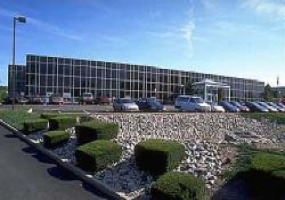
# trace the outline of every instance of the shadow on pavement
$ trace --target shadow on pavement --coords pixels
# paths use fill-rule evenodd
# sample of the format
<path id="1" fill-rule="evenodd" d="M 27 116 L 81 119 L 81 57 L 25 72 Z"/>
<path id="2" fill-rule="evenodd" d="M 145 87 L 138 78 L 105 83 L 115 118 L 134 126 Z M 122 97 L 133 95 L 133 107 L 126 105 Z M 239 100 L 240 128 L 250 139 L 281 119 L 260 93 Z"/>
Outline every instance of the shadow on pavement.
<path id="1" fill-rule="evenodd" d="M 6 138 L 18 138 L 16 135 L 12 134 L 7 134 L 3 136 Z"/>
<path id="2" fill-rule="evenodd" d="M 67 181 L 78 180 L 78 178 L 74 175 L 65 169 L 57 165 L 55 166 L 47 169 L 47 170 L 49 174 L 50 175 L 60 180 Z"/>
<path id="3" fill-rule="evenodd" d="M 35 158 L 39 161 L 43 163 L 51 164 L 55 164 L 55 162 L 51 159 L 44 155 L 39 152 L 39 151 L 32 147 L 26 147 L 21 150 L 26 153 L 31 154 L 31 156 Z"/>

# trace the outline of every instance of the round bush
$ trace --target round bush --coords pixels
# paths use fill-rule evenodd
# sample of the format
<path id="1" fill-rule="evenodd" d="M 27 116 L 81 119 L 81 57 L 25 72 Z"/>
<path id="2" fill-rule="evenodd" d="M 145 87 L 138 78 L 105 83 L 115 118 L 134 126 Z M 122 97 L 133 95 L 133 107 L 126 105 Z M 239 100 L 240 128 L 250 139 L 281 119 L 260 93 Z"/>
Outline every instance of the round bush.
<path id="1" fill-rule="evenodd" d="M 200 200 L 204 199 L 204 195 L 205 191 L 204 183 L 201 179 L 185 173 L 179 172 L 168 172 L 157 179 L 157 180 L 151 189 L 151 193 L 152 197 L 153 200 Z"/>

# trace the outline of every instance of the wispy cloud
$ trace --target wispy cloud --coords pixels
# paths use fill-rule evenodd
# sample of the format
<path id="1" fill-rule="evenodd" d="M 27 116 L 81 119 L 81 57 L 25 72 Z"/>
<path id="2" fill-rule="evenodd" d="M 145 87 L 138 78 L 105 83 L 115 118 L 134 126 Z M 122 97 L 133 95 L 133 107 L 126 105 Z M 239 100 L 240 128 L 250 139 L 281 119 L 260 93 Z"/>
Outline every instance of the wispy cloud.
<path id="1" fill-rule="evenodd" d="M 241 7 L 250 9 L 260 14 L 267 14 L 274 15 L 278 17 L 282 17 L 284 20 L 285 14 L 285 4 L 284 0 L 242 0 Z"/>
<path id="2" fill-rule="evenodd" d="M 189 2 L 189 9 L 187 15 L 188 18 L 186 23 L 184 24 L 180 30 L 187 43 L 189 50 L 189 56 L 192 57 L 194 52 L 193 45 L 193 39 L 194 33 L 196 26 L 194 16 L 194 2 L 195 1 L 191 0 Z"/>
<path id="3" fill-rule="evenodd" d="M 28 24 L 33 26 L 40 30 L 41 31 L 43 31 L 53 35 L 59 36 L 67 39 L 76 40 L 78 41 L 83 39 L 82 35 L 76 33 L 70 30 L 65 29 L 58 26 L 49 22 L 37 19 L 27 16 L 26 16 Z M 8 17 L 12 19 L 12 17 L 21 15 L 18 12 L 0 8 L 0 16 L 7 17 L 8 19 Z"/>
<path id="4" fill-rule="evenodd" d="M 72 31 L 65 29 L 62 28 L 56 25 L 49 23 L 45 21 L 44 21 L 29 17 L 27 20 L 30 24 L 36 27 L 40 30 L 58 36 L 68 39 L 80 41 L 84 40 L 83 39 L 82 35 L 75 33 Z"/>

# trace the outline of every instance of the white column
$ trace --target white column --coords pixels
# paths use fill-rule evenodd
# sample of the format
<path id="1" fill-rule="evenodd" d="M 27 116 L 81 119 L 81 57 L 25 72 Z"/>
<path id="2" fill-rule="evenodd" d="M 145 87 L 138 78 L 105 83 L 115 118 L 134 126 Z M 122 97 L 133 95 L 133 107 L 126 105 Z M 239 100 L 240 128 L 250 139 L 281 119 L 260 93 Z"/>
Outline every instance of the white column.
<path id="1" fill-rule="evenodd" d="M 206 91 L 207 87 L 206 82 L 204 85 L 204 101 L 208 100 L 207 99 L 207 89 Z"/>
<path id="2" fill-rule="evenodd" d="M 230 85 L 228 88 L 228 100 L 229 102 L 231 97 L 230 96 Z"/>

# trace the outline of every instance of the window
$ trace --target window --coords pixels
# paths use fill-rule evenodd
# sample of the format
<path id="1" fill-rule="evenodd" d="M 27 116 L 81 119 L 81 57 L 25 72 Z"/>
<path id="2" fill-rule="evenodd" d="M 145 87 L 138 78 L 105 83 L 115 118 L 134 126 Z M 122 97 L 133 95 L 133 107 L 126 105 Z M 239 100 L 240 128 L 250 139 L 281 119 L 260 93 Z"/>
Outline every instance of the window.
<path id="1" fill-rule="evenodd" d="M 106 78 L 112 78 L 111 70 L 110 69 L 106 69 Z"/>
<path id="2" fill-rule="evenodd" d="M 76 76 L 80 76 L 80 66 L 74 66 L 75 69 L 74 74 Z"/>
<path id="3" fill-rule="evenodd" d="M 48 64 L 47 67 L 47 73 L 49 74 L 53 74 L 53 65 L 52 64 Z"/>
<path id="4" fill-rule="evenodd" d="M 47 72 L 47 65 L 45 64 L 41 64 L 40 67 L 40 73 L 42 74 L 46 74 Z"/>
<path id="5" fill-rule="evenodd" d="M 58 65 L 58 73 L 59 75 L 63 75 L 64 67 L 64 65 Z"/>
<path id="6" fill-rule="evenodd" d="M 47 62 L 47 57 L 40 57 L 40 62 Z"/>

